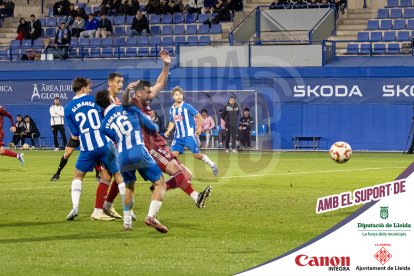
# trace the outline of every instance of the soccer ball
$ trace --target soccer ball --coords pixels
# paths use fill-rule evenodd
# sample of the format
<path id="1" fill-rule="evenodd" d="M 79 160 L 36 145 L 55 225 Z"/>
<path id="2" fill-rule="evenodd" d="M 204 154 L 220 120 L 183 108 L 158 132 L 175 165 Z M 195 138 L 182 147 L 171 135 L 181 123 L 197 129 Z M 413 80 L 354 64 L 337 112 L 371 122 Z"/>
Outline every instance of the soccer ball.
<path id="1" fill-rule="evenodd" d="M 26 150 L 30 148 L 30 146 L 26 143 L 22 145 L 22 149 Z"/>
<path id="2" fill-rule="evenodd" d="M 337 142 L 333 144 L 330 149 L 330 158 L 338 163 L 344 163 L 348 161 L 351 157 L 352 155 L 352 150 L 349 144 L 345 142 Z"/>

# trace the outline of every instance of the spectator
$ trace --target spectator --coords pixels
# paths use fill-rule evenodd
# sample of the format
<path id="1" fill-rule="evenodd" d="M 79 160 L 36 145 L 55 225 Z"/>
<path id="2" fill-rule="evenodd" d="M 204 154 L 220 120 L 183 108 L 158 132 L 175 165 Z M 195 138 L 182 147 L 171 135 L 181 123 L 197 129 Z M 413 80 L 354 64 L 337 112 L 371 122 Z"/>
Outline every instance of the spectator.
<path id="1" fill-rule="evenodd" d="M 208 115 L 208 113 L 207 109 L 203 109 L 201 112 L 202 118 L 202 128 L 201 133 L 204 134 L 205 134 L 206 139 L 205 148 L 208 148 L 213 129 L 215 128 L 215 123 L 212 117 Z M 198 135 L 197 138 L 200 145 L 201 143 Z"/>
<path id="2" fill-rule="evenodd" d="M 32 148 L 35 148 L 35 143 L 34 143 L 36 138 L 40 137 L 40 133 L 35 122 L 33 120 L 29 115 L 25 115 L 24 122 L 24 129 L 22 132 L 22 146 L 25 142 L 25 139 L 30 137 Z"/>
<path id="3" fill-rule="evenodd" d="M 106 18 L 108 17 L 104 14 L 101 15 L 101 21 L 100 19 L 99 24 L 96 32 L 96 36 L 98 39 L 101 35 L 104 39 L 105 38 L 113 33 L 111 21 Z"/>
<path id="4" fill-rule="evenodd" d="M 157 125 L 159 129 L 159 132 L 162 136 L 165 131 L 165 126 L 163 121 L 161 117 L 159 117 L 156 111 L 152 110 L 150 111 L 151 117 L 151 121 Z"/>
<path id="5" fill-rule="evenodd" d="M 250 149 L 251 145 L 251 133 L 253 128 L 254 120 L 252 116 L 251 117 L 249 108 L 245 108 L 243 111 L 243 115 L 240 119 L 239 124 L 239 137 L 241 145 L 247 148 L 248 149 Z"/>
<path id="6" fill-rule="evenodd" d="M 346 0 L 333 0 L 333 1 L 336 6 L 336 10 L 337 12 L 339 11 L 343 14 L 344 14 L 347 2 Z"/>
<path id="7" fill-rule="evenodd" d="M 170 0 L 166 8 L 166 13 L 172 14 L 176 13 L 180 13 L 182 11 L 181 8 L 181 1 Z"/>
<path id="8" fill-rule="evenodd" d="M 32 42 L 41 36 L 42 32 L 42 28 L 41 23 L 38 19 L 36 19 L 35 15 L 32 14 L 30 17 L 29 27 L 29 36 L 28 38 L 32 40 Z"/>
<path id="9" fill-rule="evenodd" d="M 309 8 L 319 8 L 319 4 L 320 4 L 319 0 L 309 0 L 307 1 L 308 7 Z"/>
<path id="10" fill-rule="evenodd" d="M 117 13 L 116 9 L 115 2 L 114 0 L 103 0 L 101 3 L 100 7 L 101 9 L 101 14 L 114 15 L 118 14 Z"/>
<path id="11" fill-rule="evenodd" d="M 144 7 L 144 11 L 148 14 L 153 13 L 160 14 L 160 0 L 148 0 L 148 4 Z"/>
<path id="12" fill-rule="evenodd" d="M 71 33 L 69 29 L 66 26 L 65 22 L 61 22 L 60 28 L 57 32 L 55 39 L 55 43 L 57 47 L 57 48 L 60 52 L 62 59 L 67 59 L 68 57 L 68 49 L 70 44 L 71 38 Z"/>
<path id="13" fill-rule="evenodd" d="M 10 148 L 15 148 L 22 139 L 22 134 L 25 129 L 22 115 L 20 114 L 19 113 L 16 117 L 16 121 L 15 126 L 16 130 L 13 135 L 12 140 L 12 144 L 9 145 Z M 23 143 L 24 142 L 20 143 L 23 144 Z"/>
<path id="14" fill-rule="evenodd" d="M 47 56 L 47 54 L 51 54 L 53 55 L 53 59 L 64 59 L 61 52 L 58 48 L 57 46 L 52 43 L 50 38 L 46 38 L 44 39 L 43 40 L 44 48 L 44 52 Z"/>
<path id="15" fill-rule="evenodd" d="M 216 0 L 204 0 L 204 7 L 203 7 L 201 12 L 204 13 L 213 13 L 214 8 L 216 4 Z"/>
<path id="16" fill-rule="evenodd" d="M 220 122 L 218 136 L 219 143 L 219 147 L 222 147 L 223 143 L 225 142 L 226 138 L 225 122 L 221 116 L 223 111 L 221 108 L 219 111 L 220 116 L 219 117 Z"/>
<path id="17" fill-rule="evenodd" d="M 88 17 L 88 21 L 86 21 L 85 28 L 85 30 L 84 31 L 80 33 L 80 37 L 84 38 L 85 37 L 94 37 L 96 33 L 97 27 L 98 29 L 99 22 L 95 17 L 93 13 L 90 13 Z"/>
<path id="18" fill-rule="evenodd" d="M 14 11 L 15 5 L 13 1 L 9 0 L 5 0 L 4 3 L 0 3 L 0 20 L 4 20 L 4 18 L 9 17 L 13 17 L 14 13 Z"/>
<path id="19" fill-rule="evenodd" d="M 284 6 L 285 4 L 283 0 L 273 0 L 275 1 L 271 3 L 269 9 L 284 9 Z"/>
<path id="20" fill-rule="evenodd" d="M 235 101 L 235 97 L 231 96 L 228 101 L 227 105 L 224 108 L 221 114 L 222 119 L 225 121 L 226 139 L 225 143 L 226 151 L 226 152 L 230 152 L 230 142 L 231 142 L 232 151 L 231 149 L 231 151 L 237 153 L 236 147 L 236 143 L 238 131 L 238 125 L 239 107 Z"/>
<path id="21" fill-rule="evenodd" d="M 242 11 L 243 9 L 243 0 L 230 0 L 230 5 L 229 3 L 230 9 L 234 14 L 237 11 Z"/>
<path id="22" fill-rule="evenodd" d="M 131 37 L 135 36 L 136 35 L 145 35 L 150 34 L 149 23 L 148 25 L 148 20 L 145 14 L 138 10 L 135 17 L 134 18 L 132 23 L 131 28 L 129 35 Z"/>
<path id="23" fill-rule="evenodd" d="M 74 22 L 71 27 L 72 36 L 79 38 L 81 31 L 82 33 L 85 29 L 85 20 L 79 15 L 77 15 Z"/>
<path id="24" fill-rule="evenodd" d="M 77 5 L 76 7 L 75 5 L 75 9 L 76 15 L 78 15 L 83 19 L 86 21 L 88 19 L 88 15 L 86 14 L 85 9 Z"/>
<path id="25" fill-rule="evenodd" d="M 68 16 L 70 13 L 70 2 L 67 0 L 60 0 L 62 1 L 57 1 L 53 6 L 53 15 L 56 16 Z"/>
<path id="26" fill-rule="evenodd" d="M 218 24 L 223 21 L 231 21 L 232 17 L 230 9 L 230 6 L 227 0 L 218 0 L 218 2 L 214 10 L 214 13 L 218 13 L 212 21 L 213 24 Z"/>
<path id="27" fill-rule="evenodd" d="M 63 106 L 60 105 L 60 101 L 59 97 L 55 97 L 54 102 L 54 106 L 53 104 L 50 108 L 51 124 L 54 141 L 55 151 L 59 151 L 58 132 L 59 131 L 62 137 L 63 142 L 63 146 L 67 144 L 67 140 L 65 132 L 64 123 L 64 110 Z"/>
<path id="28" fill-rule="evenodd" d="M 126 15 L 135 16 L 137 12 L 139 9 L 139 2 L 136 0 L 131 1 L 129 0 L 123 0 L 121 4 L 119 6 L 118 13 L 124 15 Z"/>
<path id="29" fill-rule="evenodd" d="M 69 12 L 68 16 L 65 16 L 64 21 L 65 22 L 67 27 L 71 26 L 75 19 L 77 15 L 77 10 L 76 12 L 74 4 L 70 4 L 69 8 Z"/>
<path id="30" fill-rule="evenodd" d="M 204 0 L 190 0 L 188 4 L 187 9 L 188 13 L 201 13 L 201 10 L 204 6 Z"/>
<path id="31" fill-rule="evenodd" d="M 16 40 L 20 40 L 21 41 L 24 39 L 28 39 L 30 38 L 29 33 L 29 28 L 30 28 L 29 24 L 24 18 L 20 18 L 20 22 L 17 29 L 17 34 Z"/>

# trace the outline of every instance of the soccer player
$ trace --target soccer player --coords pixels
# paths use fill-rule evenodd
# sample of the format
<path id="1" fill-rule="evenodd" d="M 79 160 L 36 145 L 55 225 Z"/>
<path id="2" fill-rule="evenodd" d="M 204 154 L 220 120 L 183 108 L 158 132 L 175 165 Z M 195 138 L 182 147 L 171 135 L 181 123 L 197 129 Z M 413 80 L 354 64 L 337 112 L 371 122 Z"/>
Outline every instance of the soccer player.
<path id="1" fill-rule="evenodd" d="M 132 211 L 134 186 L 136 179 L 135 173 L 137 170 L 144 180 L 148 180 L 153 183 L 154 189 L 151 196 L 151 201 L 148 213 L 144 223 L 162 233 L 167 233 L 168 229 L 158 221 L 156 217 L 163 203 L 166 188 L 161 171 L 144 146 L 140 123 L 151 131 L 158 132 L 158 126 L 154 124 L 137 108 L 132 106 L 127 107 L 111 104 L 110 95 L 108 90 L 101 90 L 96 94 L 95 101 L 100 107 L 104 109 L 104 119 L 102 123 L 101 132 L 113 140 L 117 145 L 119 155 L 119 159 L 122 175 L 125 181 L 126 191 L 123 198 L 124 216 L 124 230 L 132 230 L 132 221 L 130 212 Z"/>
<path id="2" fill-rule="evenodd" d="M 93 96 L 88 95 L 91 90 L 90 85 L 90 81 L 84 78 L 76 78 L 73 82 L 72 86 L 76 95 L 70 103 L 66 106 L 64 111 L 66 120 L 73 140 L 79 140 L 80 146 L 80 154 L 76 162 L 74 178 L 72 182 L 72 200 L 73 208 L 67 216 L 67 220 L 72 220 L 78 215 L 82 181 L 87 172 L 92 170 L 98 161 L 103 164 L 110 174 L 114 176 L 119 186 L 119 190 L 124 194 L 125 188 L 119 169 L 116 150 L 112 143 L 108 142 L 105 136 L 100 132 L 101 122 L 103 118 L 100 108 L 95 104 Z M 114 218 L 105 215 L 102 208 L 103 200 L 99 207 L 96 204 L 92 219 L 107 220 L 113 220 Z M 103 171 L 103 180 L 109 182 L 111 178 Z"/>
<path id="3" fill-rule="evenodd" d="M 11 125 L 10 131 L 14 133 L 16 130 L 16 126 L 15 128 L 13 118 L 12 116 L 4 107 L 0 106 L 0 155 L 3 155 L 15 158 L 17 158 L 22 166 L 24 165 L 23 153 L 17 154 L 19 153 L 13 152 L 15 151 L 6 150 L 3 148 L 4 144 L 3 140 L 4 136 L 3 125 L 3 117 L 5 116 L 9 118 Z"/>
<path id="4" fill-rule="evenodd" d="M 172 95 L 175 102 L 170 109 L 170 122 L 164 136 L 168 137 L 170 132 L 172 131 L 175 125 L 175 133 L 171 148 L 173 155 L 176 156 L 183 153 L 186 146 L 193 154 L 196 159 L 201 160 L 208 164 L 213 171 L 215 177 L 218 175 L 218 170 L 214 162 L 209 159 L 207 155 L 200 153 L 200 151 L 196 140 L 195 135 L 200 135 L 202 127 L 202 117 L 198 111 L 191 105 L 183 101 L 184 97 L 184 92 L 181 87 L 177 86 L 172 89 Z M 197 124 L 195 123 L 195 119 L 197 120 Z"/>

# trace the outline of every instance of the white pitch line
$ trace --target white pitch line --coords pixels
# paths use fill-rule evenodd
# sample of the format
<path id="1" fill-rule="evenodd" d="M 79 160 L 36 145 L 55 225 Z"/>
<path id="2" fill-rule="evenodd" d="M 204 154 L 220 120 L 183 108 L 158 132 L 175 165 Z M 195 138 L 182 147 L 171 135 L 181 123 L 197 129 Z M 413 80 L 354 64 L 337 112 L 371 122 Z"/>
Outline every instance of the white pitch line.
<path id="1" fill-rule="evenodd" d="M 359 169 L 337 170 L 325 170 L 317 171 L 297 172 L 293 172 L 274 174 L 248 174 L 241 176 L 228 176 L 208 178 L 199 178 L 204 180 L 213 179 L 226 179 L 239 178 L 254 177 L 277 176 L 301 175 L 309 174 L 326 173 L 346 172 L 363 171 L 375 170 L 392 169 L 404 169 L 407 167 L 383 167 L 381 168 L 365 168 Z M 65 188 L 71 188 L 67 185 L 65 186 L 51 186 L 37 187 L 33 187 L 13 189 L 0 189 L 1 192 L 7 191 L 11 191 L 34 190 L 48 189 Z M 148 182 L 136 182 L 136 184 L 144 184 Z"/>

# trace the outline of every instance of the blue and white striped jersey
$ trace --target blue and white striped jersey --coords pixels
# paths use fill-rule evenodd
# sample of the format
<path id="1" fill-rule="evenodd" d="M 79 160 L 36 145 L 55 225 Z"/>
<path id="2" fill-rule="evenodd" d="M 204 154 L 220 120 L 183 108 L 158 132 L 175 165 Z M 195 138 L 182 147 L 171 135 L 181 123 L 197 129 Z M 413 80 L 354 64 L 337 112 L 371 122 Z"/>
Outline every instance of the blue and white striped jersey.
<path id="1" fill-rule="evenodd" d="M 130 149 L 137 145 L 141 145 L 144 146 L 140 123 L 142 123 L 147 128 L 152 131 L 158 131 L 158 126 L 152 123 L 152 121 L 145 116 L 137 107 L 132 106 L 128 107 L 112 104 L 108 107 L 107 107 L 104 113 L 105 118 L 103 119 L 101 130 L 103 134 L 107 136 L 117 144 L 119 153 Z"/>
<path id="2" fill-rule="evenodd" d="M 105 136 L 100 132 L 101 122 L 103 119 L 101 109 L 94 101 L 94 96 L 83 94 L 79 96 L 75 96 L 71 102 L 65 107 L 64 112 L 66 121 L 72 135 L 74 136 L 78 136 L 80 141 L 80 151 L 93 151 L 106 145 L 108 142 Z"/>
<path id="3" fill-rule="evenodd" d="M 182 102 L 181 106 L 175 107 L 174 105 L 170 108 L 169 113 L 170 113 L 169 120 L 175 123 L 175 138 L 182 138 L 192 136 L 194 136 L 196 127 L 194 117 L 199 113 L 192 105 Z"/>

